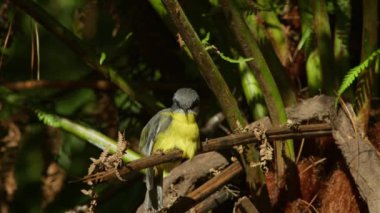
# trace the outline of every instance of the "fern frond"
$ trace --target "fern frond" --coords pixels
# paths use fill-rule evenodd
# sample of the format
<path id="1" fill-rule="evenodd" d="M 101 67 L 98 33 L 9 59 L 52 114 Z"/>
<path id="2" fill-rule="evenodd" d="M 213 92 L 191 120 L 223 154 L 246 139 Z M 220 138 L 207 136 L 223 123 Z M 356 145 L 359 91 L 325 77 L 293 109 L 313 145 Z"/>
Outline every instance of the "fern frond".
<path id="1" fill-rule="evenodd" d="M 43 122 L 46 125 L 54 127 L 60 127 L 60 123 L 56 116 L 52 114 L 47 113 L 40 110 L 35 110 L 36 113 L 39 120 Z"/>
<path id="2" fill-rule="evenodd" d="M 340 96 L 345 92 L 347 88 L 349 88 L 359 75 L 361 73 L 374 64 L 378 58 L 380 54 L 380 49 L 378 49 L 370 55 L 367 59 L 357 66 L 351 69 L 344 78 L 342 83 L 338 91 L 336 102 L 337 103 Z"/>

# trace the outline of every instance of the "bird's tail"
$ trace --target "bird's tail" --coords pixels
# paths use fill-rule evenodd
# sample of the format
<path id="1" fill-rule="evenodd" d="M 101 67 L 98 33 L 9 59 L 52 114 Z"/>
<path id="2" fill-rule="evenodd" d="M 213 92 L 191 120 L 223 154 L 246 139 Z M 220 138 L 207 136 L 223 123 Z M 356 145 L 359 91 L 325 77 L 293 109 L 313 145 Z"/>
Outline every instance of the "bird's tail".
<path id="1" fill-rule="evenodd" d="M 159 169 L 157 169 L 156 173 L 154 168 L 147 168 L 146 176 L 145 180 L 147 189 L 145 199 L 145 206 L 148 211 L 158 211 L 162 209 L 163 207 L 163 170 Z"/>

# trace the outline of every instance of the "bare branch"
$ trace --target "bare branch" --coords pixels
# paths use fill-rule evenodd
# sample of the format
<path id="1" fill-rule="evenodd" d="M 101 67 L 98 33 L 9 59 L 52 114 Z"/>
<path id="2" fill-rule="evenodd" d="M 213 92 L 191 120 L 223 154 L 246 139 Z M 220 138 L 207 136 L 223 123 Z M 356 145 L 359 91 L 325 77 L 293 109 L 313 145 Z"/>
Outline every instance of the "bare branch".
<path id="1" fill-rule="evenodd" d="M 292 138 L 303 138 L 325 136 L 332 134 L 330 124 L 321 123 L 323 124 L 300 125 L 297 129 L 293 129 L 290 127 L 279 127 L 268 130 L 266 132 L 268 140 L 280 140 Z M 201 147 L 200 152 L 208 152 L 223 149 L 228 149 L 236 145 L 245 145 L 259 142 L 254 134 L 255 133 L 242 133 L 240 134 L 233 134 L 228 136 L 211 139 L 203 142 Z M 182 159 L 182 151 L 176 150 L 171 152 L 151 155 L 131 162 L 117 172 L 121 175 L 125 175 L 134 171 L 138 171 L 142 169 L 173 161 L 177 161 Z M 106 171 L 104 172 L 100 172 L 83 178 L 82 181 L 87 182 L 87 181 L 100 182 L 108 180 L 115 177 L 115 172 Z"/>

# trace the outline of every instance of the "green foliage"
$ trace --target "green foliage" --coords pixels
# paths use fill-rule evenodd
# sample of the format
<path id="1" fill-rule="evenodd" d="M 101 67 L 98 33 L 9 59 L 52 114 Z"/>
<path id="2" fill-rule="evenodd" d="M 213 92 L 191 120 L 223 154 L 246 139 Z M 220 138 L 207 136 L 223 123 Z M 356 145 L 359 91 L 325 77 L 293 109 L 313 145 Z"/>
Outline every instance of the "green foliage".
<path id="1" fill-rule="evenodd" d="M 202 44 L 206 46 L 208 46 L 208 45 L 210 38 L 210 32 L 207 32 L 205 36 L 201 41 Z"/>
<path id="2" fill-rule="evenodd" d="M 243 62 L 239 64 L 239 69 L 241 78 L 241 82 L 244 94 L 247 102 L 250 108 L 251 115 L 253 118 L 253 120 L 257 120 L 267 115 L 268 114 L 264 101 L 263 94 L 260 88 L 256 79 L 253 74 L 249 69 L 246 64 L 246 63 Z"/>
<path id="3" fill-rule="evenodd" d="M 310 95 L 314 95 L 319 94 L 321 90 L 322 80 L 322 74 L 321 70 L 320 59 L 318 56 L 318 50 L 314 50 L 309 56 L 306 63 L 307 80 L 309 92 Z"/>
<path id="4" fill-rule="evenodd" d="M 21 127 L 22 141 L 16 170 L 19 189 L 10 208 L 10 212 L 64 212 L 89 200 L 79 193 L 81 186 L 74 184 L 66 184 L 55 200 L 45 209 L 41 209 L 41 174 L 46 173 L 45 166 L 49 161 L 58 162 L 66 172 L 68 181 L 74 180 L 86 173 L 91 158 L 97 157 L 102 149 L 112 152 L 116 150 L 116 134 L 119 129 L 124 132 L 131 148 L 123 158 L 126 162 L 140 158 L 139 154 L 131 150 L 137 147 L 141 129 L 157 110 L 170 105 L 173 92 L 180 87 L 192 87 L 200 92 L 201 102 L 199 118 L 200 127 L 204 126 L 211 115 L 221 110 L 200 73 L 200 68 L 189 51 L 191 46 L 184 43 L 161 0 L 137 1 L 77 1 L 73 0 L 35 1 L 36 5 L 54 17 L 47 16 L 37 19 L 40 41 L 41 81 L 35 81 L 36 71 L 30 64 L 35 58 L 36 48 L 32 14 L 18 6 L 20 0 L 12 2 L 8 16 L 5 9 L 0 16 L 9 18 L 0 21 L 0 41 L 4 43 L 7 32 L 11 31 L 8 45 L 0 47 L 0 51 L 4 57 L 0 70 L 0 79 L 3 84 L 0 88 L 0 119 L 9 119 Z M 329 91 L 322 90 L 325 79 L 340 79 L 345 75 L 338 92 L 338 98 L 369 68 L 376 67 L 378 72 L 380 49 L 364 60 L 360 59 L 379 47 L 368 42 L 368 50 L 366 54 L 359 50 L 368 39 L 359 29 L 357 20 L 363 20 L 357 8 L 361 2 L 342 0 L 320 2 L 309 0 L 285 1 L 272 1 L 226 0 L 230 13 L 233 6 L 240 22 L 233 22 L 233 13 L 226 15 L 221 0 L 193 0 L 181 5 L 196 33 L 202 38 L 202 46 L 211 54 L 215 69 L 220 69 L 221 75 L 239 104 L 239 109 L 252 121 L 267 115 L 270 107 L 279 109 L 279 123 L 287 121 L 283 103 L 288 106 L 295 103 L 296 95 L 303 98 L 324 92 L 333 93 L 338 85 L 332 85 Z M 101 196 L 116 183 L 103 185 L 99 192 L 101 203 L 95 210 L 101 212 L 117 211 L 132 212 L 142 202 L 145 192 L 140 182 L 123 187 L 120 194 L 112 194 L 110 201 Z M 62 142 L 49 159 L 45 159 L 41 150 L 47 139 L 58 140 Z M 52 129 L 43 125 L 59 128 L 61 136 L 56 138 L 46 133 Z M 74 14 L 87 7 L 92 7 L 77 18 Z M 349 66 L 360 60 L 364 62 L 349 71 Z M 54 29 L 59 29 L 56 33 L 40 22 L 46 21 Z M 290 153 L 293 148 L 289 142 L 285 152 Z M 223 136 L 224 132 L 217 130 L 212 135 Z M 102 85 L 108 79 L 113 85 Z M 16 85 L 22 88 L 5 89 Z M 368 27 L 377 22 L 368 21 Z M 83 39 L 77 39 L 71 30 Z M 270 99 L 268 108 L 264 102 Z M 308 88 L 307 94 L 300 89 Z M 240 24 L 235 33 L 233 28 Z M 61 29 L 57 23 L 66 27 Z M 279 159 L 283 153 L 278 152 Z"/>
<path id="5" fill-rule="evenodd" d="M 105 52 L 101 52 L 101 55 L 99 60 L 99 64 L 102 65 L 103 65 L 104 61 L 105 61 L 107 56 Z"/>
<path id="6" fill-rule="evenodd" d="M 20 111 L 19 106 L 24 104 L 26 98 L 19 94 L 16 94 L 12 92 L 8 89 L 4 87 L 0 86 L 0 102 L 1 106 L 0 111 L 0 118 L 2 119 L 6 119 L 19 112 Z"/>
<path id="7" fill-rule="evenodd" d="M 312 1 L 310 0 L 297 0 L 298 4 L 300 8 L 301 28 L 301 38 L 297 48 L 299 50 L 303 49 L 307 55 L 313 50 L 312 43 L 313 38 L 314 36 L 313 31 L 314 33 L 313 20 Z"/>
<path id="8" fill-rule="evenodd" d="M 305 28 L 305 32 L 302 35 L 301 39 L 297 46 L 297 51 L 301 51 L 300 50 L 305 48 L 306 50 L 305 45 L 309 42 L 310 42 L 312 35 L 312 30 L 311 28 L 307 28 L 306 30 Z"/>
<path id="9" fill-rule="evenodd" d="M 164 6 L 161 1 L 162 0 L 149 0 L 152 6 L 153 6 L 155 10 L 161 17 L 166 19 L 167 17 L 167 12 Z"/>
<path id="10" fill-rule="evenodd" d="M 60 97 L 55 102 L 55 109 L 57 113 L 61 115 L 68 116 L 73 114 L 76 112 L 80 111 L 80 109 L 87 105 L 90 105 L 91 103 L 96 104 L 94 103 L 96 100 L 96 96 L 92 90 L 88 89 L 77 89 L 79 90 L 71 91 L 66 93 Z M 91 110 L 95 112 L 95 109 Z M 95 108 L 96 106 L 92 107 Z"/>
<path id="11" fill-rule="evenodd" d="M 58 128 L 61 126 L 60 120 L 55 115 L 44 112 L 40 110 L 35 110 L 35 111 L 37 115 L 39 120 L 41 121 L 46 125 Z"/>
<path id="12" fill-rule="evenodd" d="M 380 53 L 380 49 L 379 49 L 374 52 L 366 59 L 360 64 L 357 66 L 351 69 L 344 78 L 342 82 L 338 91 L 336 103 L 337 103 L 340 96 L 345 92 L 347 88 L 349 88 L 352 84 L 358 77 L 359 75 L 370 67 L 372 66 L 378 61 Z"/>

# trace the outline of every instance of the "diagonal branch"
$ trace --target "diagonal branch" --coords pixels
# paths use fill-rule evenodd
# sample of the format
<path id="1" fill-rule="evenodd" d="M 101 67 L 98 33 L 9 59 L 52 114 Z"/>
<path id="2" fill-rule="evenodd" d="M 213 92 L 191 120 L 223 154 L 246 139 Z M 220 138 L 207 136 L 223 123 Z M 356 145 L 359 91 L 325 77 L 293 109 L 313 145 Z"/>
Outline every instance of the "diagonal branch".
<path id="1" fill-rule="evenodd" d="M 215 95 L 223 111 L 226 115 L 227 120 L 231 128 L 234 130 L 238 128 L 244 127 L 247 123 L 239 109 L 236 101 L 228 87 L 219 70 L 204 47 L 197 34 L 187 18 L 178 2 L 175 0 L 162 0 L 171 18 L 178 30 L 181 37 L 189 49 L 192 55 L 194 60 L 200 68 L 199 71 L 208 85 Z"/>
<path id="2" fill-rule="evenodd" d="M 227 187 L 225 187 L 217 191 L 207 198 L 200 202 L 189 210 L 188 212 L 209 212 L 219 206 L 223 204 L 225 201 L 230 200 L 234 197 L 231 192 Z"/>
<path id="3" fill-rule="evenodd" d="M 176 212 L 175 209 L 181 209 L 183 212 L 189 209 L 193 206 L 206 198 L 210 195 L 218 190 L 236 176 L 242 173 L 243 169 L 238 160 L 230 165 L 220 173 L 216 176 L 212 178 L 202 185 L 185 196 L 178 199 L 168 210 L 168 212 Z"/>
<path id="4" fill-rule="evenodd" d="M 233 32 L 237 42 L 239 44 L 241 51 L 245 57 L 252 57 L 255 59 L 247 62 L 247 63 L 257 80 L 263 93 L 265 101 L 272 123 L 277 126 L 286 122 L 287 118 L 284 105 L 279 90 L 270 70 L 269 66 L 260 50 L 258 45 L 254 38 L 251 34 L 247 25 L 237 5 L 238 1 L 234 0 L 221 0 L 220 3 L 230 27 Z M 290 159 L 294 161 L 294 151 L 293 142 L 290 140 L 285 143 L 275 141 L 276 161 L 276 172 L 278 179 L 284 176 L 286 167 L 283 153 Z"/>

